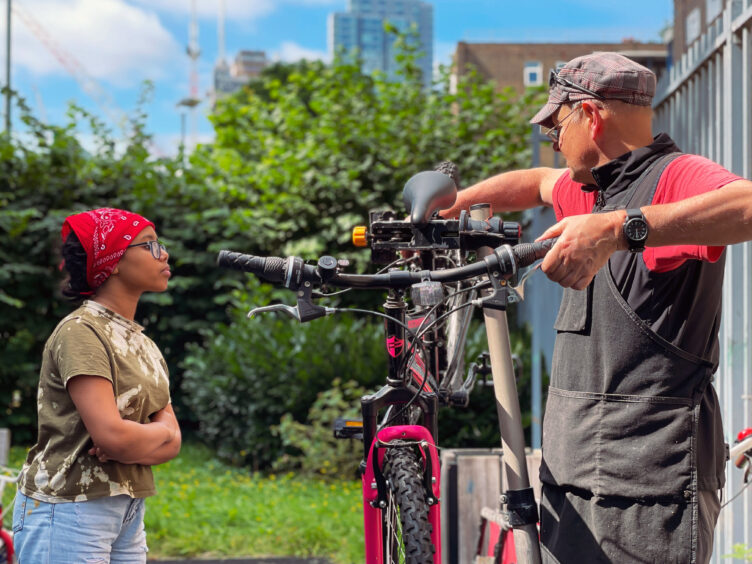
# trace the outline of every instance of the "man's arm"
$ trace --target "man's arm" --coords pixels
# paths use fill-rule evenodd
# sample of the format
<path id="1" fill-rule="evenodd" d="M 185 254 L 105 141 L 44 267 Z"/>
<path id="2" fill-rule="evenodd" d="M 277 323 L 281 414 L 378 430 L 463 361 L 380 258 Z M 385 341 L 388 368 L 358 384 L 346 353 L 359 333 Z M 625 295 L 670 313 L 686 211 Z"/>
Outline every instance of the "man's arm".
<path id="1" fill-rule="evenodd" d="M 482 181 L 458 193 L 456 203 L 450 208 L 439 213 L 443 217 L 458 217 L 462 209 L 467 209 L 475 203 L 490 203 L 493 211 L 517 211 L 532 208 L 542 205 L 551 206 L 553 201 L 552 194 L 555 183 L 561 176 L 565 169 L 537 168 L 502 173 Z"/>
<path id="2" fill-rule="evenodd" d="M 752 180 L 739 180 L 730 183 L 720 189 L 670 204 L 650 206 L 642 209 L 649 226 L 648 246 L 654 247 L 683 244 L 695 244 L 717 246 L 728 245 L 752 240 Z"/>
<path id="3" fill-rule="evenodd" d="M 752 182 L 748 180 L 737 180 L 719 189 L 677 202 L 641 207 L 650 228 L 646 246 L 653 247 L 688 244 L 720 246 L 752 240 Z M 620 209 L 614 212 L 573 216 L 565 218 L 542 234 L 538 240 L 559 236 L 559 240 L 545 258 L 541 267 L 550 279 L 564 286 L 580 290 L 586 287 L 598 271 L 615 251 L 628 249 L 622 230 L 626 212 Z"/>

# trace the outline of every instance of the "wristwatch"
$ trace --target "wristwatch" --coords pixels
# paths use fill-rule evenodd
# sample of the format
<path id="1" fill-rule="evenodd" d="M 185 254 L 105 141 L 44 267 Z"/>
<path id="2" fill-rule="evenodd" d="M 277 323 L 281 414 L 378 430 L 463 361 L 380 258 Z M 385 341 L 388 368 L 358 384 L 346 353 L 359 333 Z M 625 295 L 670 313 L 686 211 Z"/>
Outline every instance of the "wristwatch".
<path id="1" fill-rule="evenodd" d="M 623 226 L 623 231 L 627 241 L 630 252 L 640 252 L 644 251 L 646 242 L 648 235 L 648 225 L 644 215 L 639 208 L 635 209 L 626 209 L 626 217 Z"/>

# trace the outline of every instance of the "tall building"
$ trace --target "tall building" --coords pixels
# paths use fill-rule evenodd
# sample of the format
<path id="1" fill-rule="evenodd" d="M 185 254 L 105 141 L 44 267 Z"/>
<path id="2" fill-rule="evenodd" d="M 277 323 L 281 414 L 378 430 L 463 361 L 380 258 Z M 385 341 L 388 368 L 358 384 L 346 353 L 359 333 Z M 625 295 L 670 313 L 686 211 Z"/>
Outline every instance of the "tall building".
<path id="1" fill-rule="evenodd" d="M 250 79 L 258 76 L 267 65 L 266 55 L 264 51 L 241 50 L 236 56 L 231 66 L 225 61 L 224 57 L 220 57 L 214 67 L 214 91 L 215 97 L 224 94 L 235 92 L 247 83 Z"/>
<path id="2" fill-rule="evenodd" d="M 328 40 L 329 50 L 332 55 L 342 48 L 347 55 L 357 52 L 363 63 L 363 70 L 368 73 L 378 70 L 385 72 L 392 79 L 397 78 L 397 66 L 394 49 L 394 36 L 384 31 L 384 22 L 387 21 L 401 31 L 408 31 L 412 25 L 416 25 L 421 55 L 417 62 L 422 71 L 425 85 L 430 86 L 432 77 L 433 55 L 433 5 L 417 0 L 348 0 L 346 12 L 330 14 L 328 25 Z"/>

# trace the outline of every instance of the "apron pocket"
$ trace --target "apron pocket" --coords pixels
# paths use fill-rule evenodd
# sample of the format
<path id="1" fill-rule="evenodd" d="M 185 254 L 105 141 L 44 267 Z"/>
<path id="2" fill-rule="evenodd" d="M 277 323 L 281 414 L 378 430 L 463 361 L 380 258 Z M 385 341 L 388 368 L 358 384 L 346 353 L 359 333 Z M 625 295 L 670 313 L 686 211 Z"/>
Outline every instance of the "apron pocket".
<path id="1" fill-rule="evenodd" d="M 570 288 L 564 289 L 561 303 L 558 315 L 553 327 L 556 331 L 571 332 L 581 332 L 589 329 L 592 306 L 592 291 L 593 285 L 592 283 L 584 290 L 574 290 Z"/>
<path id="2" fill-rule="evenodd" d="M 637 499 L 684 499 L 691 486 L 691 460 L 692 408 L 689 401 L 679 398 L 632 396 L 570 391 L 550 387 L 543 427 L 543 462 L 541 468 L 541 480 L 556 485 L 583 489 L 601 496 L 619 496 Z"/>
<path id="3" fill-rule="evenodd" d="M 645 499 L 665 498 L 686 499 L 691 486 L 692 476 L 692 432 L 693 410 L 689 401 L 677 398 L 615 395 L 607 394 L 602 402 L 600 427 L 599 474 L 600 495 L 620 495 L 632 498 Z"/>

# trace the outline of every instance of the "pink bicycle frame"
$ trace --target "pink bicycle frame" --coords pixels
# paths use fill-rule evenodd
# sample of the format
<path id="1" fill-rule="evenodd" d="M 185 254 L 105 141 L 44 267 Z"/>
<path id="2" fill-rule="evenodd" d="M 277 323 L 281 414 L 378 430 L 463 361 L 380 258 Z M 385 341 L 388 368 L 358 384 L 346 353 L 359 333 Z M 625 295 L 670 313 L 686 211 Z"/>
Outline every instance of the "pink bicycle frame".
<path id="1" fill-rule="evenodd" d="M 362 477 L 364 520 L 366 564 L 384 564 L 381 508 L 372 506 L 378 499 L 378 494 L 373 466 L 373 451 L 377 442 L 387 444 L 394 440 L 407 441 L 411 440 L 421 444 L 421 452 L 425 460 L 427 448 L 431 462 L 432 484 L 432 493 L 435 500 L 440 500 L 440 468 L 438 454 L 433 438 L 426 427 L 415 425 L 387 427 L 378 432 L 370 447 L 367 465 Z M 440 504 L 436 503 L 429 508 L 429 521 L 432 526 L 431 538 L 435 549 L 433 564 L 441 564 Z M 379 465 L 383 464 L 384 451 L 382 447 L 378 454 Z"/>

